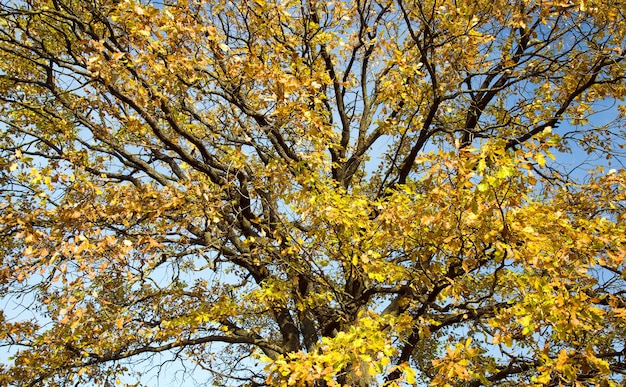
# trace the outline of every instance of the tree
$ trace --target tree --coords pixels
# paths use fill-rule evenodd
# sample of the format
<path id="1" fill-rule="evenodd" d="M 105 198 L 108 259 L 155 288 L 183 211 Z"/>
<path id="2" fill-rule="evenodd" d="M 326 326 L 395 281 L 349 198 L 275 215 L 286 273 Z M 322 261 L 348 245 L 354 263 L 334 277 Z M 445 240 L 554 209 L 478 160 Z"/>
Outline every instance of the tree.
<path id="1" fill-rule="evenodd" d="M 0 5 L 0 182 L 1 292 L 6 309 L 1 316 L 0 342 L 13 356 L 2 367 L 0 385 L 30 386 L 111 385 L 137 379 L 146 368 L 176 359 L 191 374 L 208 370 L 215 385 L 389 386 L 422 383 L 437 385 L 618 385 L 625 377 L 626 294 L 626 172 L 621 168 L 625 109 L 614 104 L 625 96 L 626 9 L 623 1 L 385 0 L 333 1 L 301 0 L 232 2 L 223 0 L 7 0 Z M 576 168 L 567 162 L 584 154 L 586 164 Z"/>

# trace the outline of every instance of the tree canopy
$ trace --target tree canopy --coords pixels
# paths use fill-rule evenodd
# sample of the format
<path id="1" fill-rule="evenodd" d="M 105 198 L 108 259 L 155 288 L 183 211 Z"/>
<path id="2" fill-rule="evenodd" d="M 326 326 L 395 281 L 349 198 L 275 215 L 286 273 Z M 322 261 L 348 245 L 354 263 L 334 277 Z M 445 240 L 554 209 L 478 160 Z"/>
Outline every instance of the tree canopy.
<path id="1" fill-rule="evenodd" d="M 141 375 L 175 360 L 181 373 L 201 384 L 256 386 L 310 386 L 427 385 L 442 386 L 517 385 L 615 386 L 625 381 L 626 293 L 626 173 L 622 167 L 626 110 L 619 102 L 625 97 L 626 2 L 619 0 L 532 1 L 488 0 L 280 0 L 3 0 L 0 5 L 0 277 L 0 346 L 10 354 L 0 367 L 1 386 L 55 386 L 147 383 Z"/>

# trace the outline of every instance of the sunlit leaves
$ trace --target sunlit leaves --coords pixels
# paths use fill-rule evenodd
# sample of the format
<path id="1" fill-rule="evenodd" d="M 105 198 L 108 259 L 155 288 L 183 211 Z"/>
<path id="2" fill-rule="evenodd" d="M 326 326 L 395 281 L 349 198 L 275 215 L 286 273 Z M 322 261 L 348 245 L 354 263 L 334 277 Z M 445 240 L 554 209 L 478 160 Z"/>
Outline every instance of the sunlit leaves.
<path id="1" fill-rule="evenodd" d="M 323 380 L 330 386 L 336 386 L 340 385 L 335 381 L 336 374 L 347 373 L 344 383 L 355 383 L 359 380 L 374 381 L 375 376 L 382 373 L 390 368 L 391 358 L 396 352 L 384 333 L 385 330 L 393 330 L 394 320 L 382 319 L 376 315 L 360 316 L 357 324 L 345 332 L 339 332 L 334 338 L 323 338 L 317 351 L 313 353 L 302 353 L 290 354 L 273 361 L 268 368 L 270 375 L 269 382 L 278 385 L 312 385 L 319 380 Z M 412 383 L 415 377 L 410 370 L 407 379 Z"/>
<path id="2" fill-rule="evenodd" d="M 0 9 L 0 287 L 7 306 L 0 323 L 0 344 L 10 349 L 12 359 L 2 369 L 0 384 L 24 385 L 120 384 L 150 361 L 159 366 L 179 359 L 185 372 L 207 371 L 215 384 L 351 386 L 424 384 L 441 385 L 610 385 L 622 381 L 625 322 L 625 174 L 623 169 L 624 109 L 613 105 L 624 96 L 624 15 L 620 1 L 529 2 L 491 1 L 185 1 L 4 1 Z"/>

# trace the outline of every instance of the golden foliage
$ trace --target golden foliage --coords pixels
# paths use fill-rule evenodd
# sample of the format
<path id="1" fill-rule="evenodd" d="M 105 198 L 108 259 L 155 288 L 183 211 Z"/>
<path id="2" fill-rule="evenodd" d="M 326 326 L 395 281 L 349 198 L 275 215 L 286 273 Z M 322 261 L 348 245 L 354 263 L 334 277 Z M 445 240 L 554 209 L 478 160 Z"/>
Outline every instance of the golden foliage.
<path id="1" fill-rule="evenodd" d="M 186 371 L 208 371 L 214 385 L 332 386 L 403 385 L 617 385 L 624 381 L 626 322 L 626 235 L 623 106 L 613 107 L 625 94 L 626 9 L 623 1 L 384 0 L 342 1 L 107 0 L 9 0 L 0 4 L 0 300 L 0 345 L 10 353 L 0 369 L 0 385 L 31 386 L 100 385 L 145 382 L 143 361 L 182 360 Z"/>

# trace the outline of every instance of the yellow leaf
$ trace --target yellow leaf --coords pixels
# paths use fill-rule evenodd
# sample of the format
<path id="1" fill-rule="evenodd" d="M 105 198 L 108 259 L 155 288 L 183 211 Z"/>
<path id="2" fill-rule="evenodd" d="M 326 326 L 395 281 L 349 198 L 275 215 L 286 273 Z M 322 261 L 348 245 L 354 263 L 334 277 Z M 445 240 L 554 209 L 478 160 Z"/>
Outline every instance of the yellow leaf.
<path id="1" fill-rule="evenodd" d="M 534 381 L 540 384 L 548 384 L 551 380 L 551 376 L 549 372 L 544 372 L 538 376 L 534 377 L 533 378 Z"/>
<path id="2" fill-rule="evenodd" d="M 544 157 L 541 153 L 539 153 L 534 156 L 535 160 L 539 165 L 540 167 L 544 167 L 546 163 L 546 161 Z"/>
<path id="3" fill-rule="evenodd" d="M 407 382 L 407 383 L 412 385 L 416 383 L 416 372 L 410 367 L 408 366 L 404 368 L 405 377 Z"/>
<path id="4" fill-rule="evenodd" d="M 557 361 L 556 365 L 557 369 L 561 368 L 562 366 L 566 364 L 569 357 L 567 354 L 567 351 L 564 349 L 562 349 L 559 353 L 557 357 Z"/>

